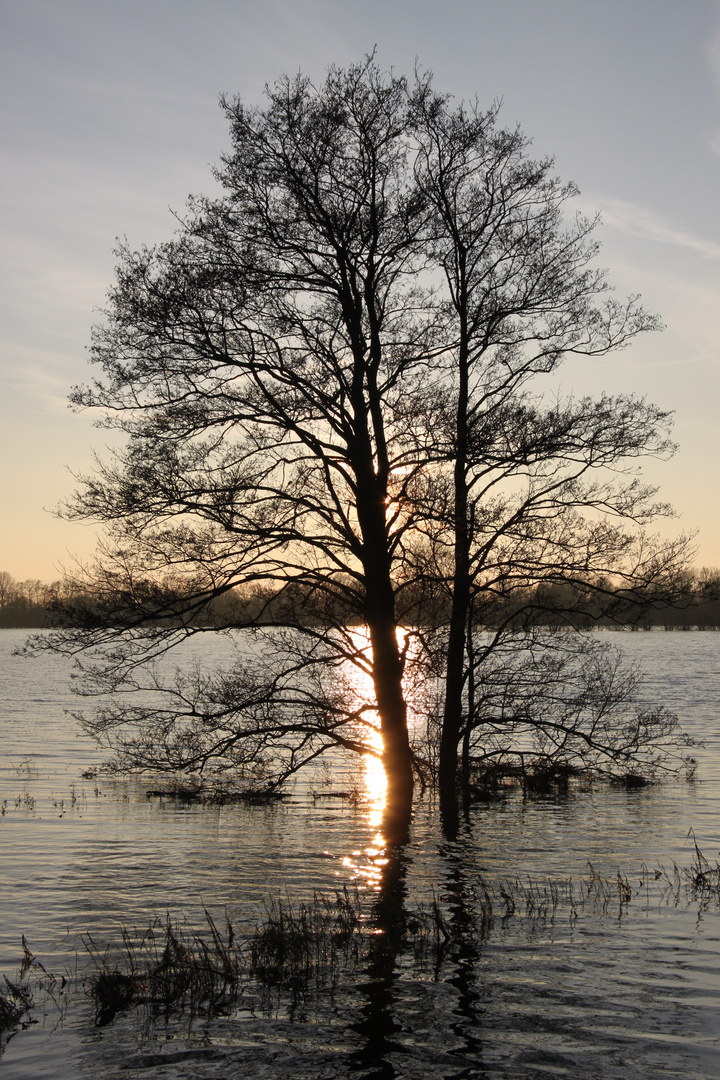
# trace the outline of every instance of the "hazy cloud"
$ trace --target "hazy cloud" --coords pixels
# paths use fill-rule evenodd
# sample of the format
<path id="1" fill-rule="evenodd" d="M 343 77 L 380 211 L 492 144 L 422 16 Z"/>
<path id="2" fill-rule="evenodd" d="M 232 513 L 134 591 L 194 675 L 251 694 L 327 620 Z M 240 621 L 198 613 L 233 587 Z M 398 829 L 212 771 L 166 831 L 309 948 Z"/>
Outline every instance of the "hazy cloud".
<path id="1" fill-rule="evenodd" d="M 586 204 L 585 211 L 599 210 L 604 224 L 631 235 L 668 245 L 694 251 L 710 259 L 720 259 L 720 244 L 674 227 L 671 223 L 646 208 L 625 200 L 610 198 L 604 198 L 591 204 L 586 200 L 580 200 Z"/>

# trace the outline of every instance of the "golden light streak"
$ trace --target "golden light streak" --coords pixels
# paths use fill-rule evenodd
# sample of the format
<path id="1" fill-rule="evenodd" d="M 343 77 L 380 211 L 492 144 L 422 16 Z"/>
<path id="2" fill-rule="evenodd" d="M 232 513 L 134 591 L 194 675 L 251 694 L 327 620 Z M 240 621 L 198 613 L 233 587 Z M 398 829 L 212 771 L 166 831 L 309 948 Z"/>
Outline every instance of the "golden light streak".
<path id="1" fill-rule="evenodd" d="M 372 752 L 362 756 L 362 805 L 367 817 L 368 828 L 375 831 L 371 841 L 362 851 L 354 851 L 342 859 L 342 865 L 351 870 L 352 876 L 359 888 L 378 890 L 381 884 L 383 868 L 387 863 L 385 838 L 380 830 L 384 813 L 387 794 L 387 779 L 381 758 Z M 369 632 L 364 629 L 352 631 L 353 645 L 359 654 L 367 656 L 366 670 L 347 661 L 345 676 L 359 698 L 366 701 L 374 700 L 374 689 L 370 672 L 370 646 Z M 377 717 L 374 724 L 363 725 L 361 734 L 363 739 L 378 755 L 382 755 L 383 745 Z M 404 631 L 398 630 L 399 637 Z"/>

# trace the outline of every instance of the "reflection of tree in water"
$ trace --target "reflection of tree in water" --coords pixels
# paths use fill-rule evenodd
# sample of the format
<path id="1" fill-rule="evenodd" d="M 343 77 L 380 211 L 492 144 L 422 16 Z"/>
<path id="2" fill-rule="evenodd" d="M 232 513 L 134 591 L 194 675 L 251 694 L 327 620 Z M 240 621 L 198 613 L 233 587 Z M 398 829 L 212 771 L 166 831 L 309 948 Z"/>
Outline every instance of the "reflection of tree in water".
<path id="1" fill-rule="evenodd" d="M 423 1029 L 432 1028 L 432 1057 L 442 1056 L 447 1079 L 485 1075 L 481 1062 L 482 1040 L 479 1035 L 482 1012 L 477 984 L 477 963 L 485 930 L 484 921 L 475 911 L 474 894 L 464 866 L 464 850 L 461 843 L 446 843 L 441 850 L 445 869 L 441 888 L 447 919 L 443 917 L 439 905 L 434 909 L 439 928 L 433 966 L 434 976 L 419 1006 Z M 408 1021 L 418 1017 L 416 1011 L 403 1019 L 407 1003 L 403 999 L 402 959 L 410 950 L 417 916 L 406 908 L 408 871 L 412 862 L 406 844 L 388 845 L 377 898 L 372 911 L 373 934 L 364 971 L 367 977 L 355 987 L 363 999 L 359 1019 L 350 1026 L 363 1038 L 362 1046 L 352 1057 L 352 1069 L 362 1073 L 363 1080 L 383 1080 L 399 1075 L 391 1059 L 395 1054 L 408 1055 L 409 1049 L 398 1035 L 403 1031 L 414 1035 Z M 454 990 L 451 1003 L 437 985 L 443 983 Z M 447 1028 L 441 1044 L 437 1040 L 438 1029 Z M 452 1046 L 444 1040 L 452 1036 Z"/>
<path id="2" fill-rule="evenodd" d="M 479 1033 L 482 1013 L 480 993 L 477 988 L 477 964 L 480 954 L 480 945 L 485 927 L 483 921 L 479 922 L 473 904 L 473 890 L 468 883 L 461 844 L 454 843 L 446 846 L 442 852 L 446 862 L 445 896 L 448 908 L 451 933 L 453 973 L 447 981 L 457 990 L 458 997 L 456 1006 L 452 1011 L 457 1020 L 450 1025 L 453 1032 L 462 1044 L 461 1048 L 449 1052 L 460 1056 L 471 1055 L 474 1062 L 481 1056 L 483 1044 Z M 461 1067 L 461 1071 L 447 1076 L 466 1077 L 480 1075 L 479 1071 Z"/>
<path id="3" fill-rule="evenodd" d="M 387 1056 L 391 1053 L 406 1053 L 405 1048 L 394 1037 L 401 1027 L 394 1015 L 396 1000 L 396 984 L 399 978 L 397 960 L 403 950 L 407 926 L 405 903 L 407 892 L 407 871 L 411 861 L 406 846 L 408 822 L 394 819 L 386 811 L 381 831 L 388 841 L 382 868 L 379 888 L 371 916 L 374 930 L 364 971 L 368 978 L 357 984 L 357 990 L 365 998 L 358 1021 L 350 1026 L 362 1037 L 363 1045 L 351 1058 L 351 1068 L 361 1072 L 366 1080 L 382 1080 L 396 1076 L 396 1071 Z"/>
<path id="4" fill-rule="evenodd" d="M 638 1038 L 653 1064 L 657 1059 L 656 1024 L 676 1025 L 683 991 L 669 978 L 666 992 L 657 991 L 648 1022 L 644 1003 L 637 999 L 638 971 L 649 983 L 657 969 L 657 951 L 642 934 L 626 955 L 634 962 L 630 973 L 608 971 L 607 957 L 592 946 L 590 954 L 568 935 L 583 907 L 604 919 L 619 904 L 618 931 L 632 890 L 626 879 L 591 877 L 575 895 L 552 882 L 485 881 L 477 863 L 469 825 L 456 840 L 439 842 L 432 876 L 438 898 L 432 906 L 418 904 L 413 880 L 424 865 L 407 843 L 386 844 L 376 855 L 378 891 L 363 893 L 370 904 L 344 890 L 333 898 L 316 896 L 311 906 L 278 905 L 245 943 L 211 920 L 202 939 L 193 928 L 160 923 L 156 930 L 124 933 L 125 966 L 115 949 L 102 948 L 95 977 L 82 984 L 94 986 L 96 1021 L 107 1032 L 95 1047 L 111 1068 L 110 1051 L 131 1034 L 127 1052 L 136 1068 L 172 1064 L 175 1076 L 216 1077 L 218 1061 L 234 1076 L 356 1077 L 360 1080 L 458 1080 L 547 1077 L 550 1067 L 577 1077 L 630 1076 L 623 1059 L 628 1037 Z M 717 902 L 720 872 L 699 853 L 670 898 L 676 908 L 684 879 L 692 902 Z M 707 1009 L 686 1028 L 702 1042 L 708 1025 Z M 675 1049 L 662 1044 L 674 1062 L 687 1061 L 688 1047 L 680 1041 Z M 597 1015 L 604 1016 L 601 1042 L 596 1037 Z M 200 1048 L 196 1041 L 199 1022 L 207 1038 Z M 188 1059 L 193 1072 L 185 1073 L 179 1063 Z M 709 1076 L 689 1068 L 683 1075 Z M 648 886 L 659 879 L 648 871 Z M 674 955 L 659 964 L 675 965 Z"/>

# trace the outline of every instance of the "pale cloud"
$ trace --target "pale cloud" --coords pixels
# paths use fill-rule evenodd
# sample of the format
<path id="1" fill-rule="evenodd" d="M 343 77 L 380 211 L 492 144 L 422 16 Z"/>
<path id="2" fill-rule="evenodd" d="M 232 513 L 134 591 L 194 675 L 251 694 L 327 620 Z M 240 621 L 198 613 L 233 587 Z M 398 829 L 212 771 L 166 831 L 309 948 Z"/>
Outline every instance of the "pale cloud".
<path id="1" fill-rule="evenodd" d="M 0 380 L 3 390 L 5 413 L 3 423 L 7 422 L 10 409 L 21 409 L 28 414 L 66 413 L 68 409 L 68 395 L 72 381 L 79 381 L 77 373 L 79 366 L 75 355 L 14 343 L 0 342 Z"/>
<path id="2" fill-rule="evenodd" d="M 603 224 L 617 229 L 628 234 L 660 243 L 693 251 L 707 258 L 720 260 L 720 244 L 677 228 L 649 209 L 625 200 L 606 197 L 592 202 L 586 199 L 578 200 L 581 209 L 588 212 L 600 211 Z"/>
<path id="3" fill-rule="evenodd" d="M 715 274 L 709 274 L 702 269 L 694 275 L 676 272 L 668 260 L 652 268 L 627 259 L 621 266 L 626 281 L 642 281 L 643 296 L 649 298 L 652 308 L 660 312 L 667 331 L 659 336 L 651 335 L 644 337 L 646 348 L 634 346 L 630 352 L 616 355 L 631 363 L 634 355 L 644 363 L 650 362 L 661 367 L 678 367 L 690 364 L 701 365 L 705 372 L 711 369 L 720 371 L 720 281 Z M 613 259 L 613 270 L 619 266 Z"/>

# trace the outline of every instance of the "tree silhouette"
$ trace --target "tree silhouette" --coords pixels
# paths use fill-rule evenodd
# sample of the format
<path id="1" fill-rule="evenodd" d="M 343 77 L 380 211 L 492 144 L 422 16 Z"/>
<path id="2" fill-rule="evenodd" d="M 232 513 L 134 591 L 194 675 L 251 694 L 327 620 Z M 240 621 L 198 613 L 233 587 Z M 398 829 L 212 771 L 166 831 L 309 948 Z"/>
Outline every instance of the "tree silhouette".
<path id="1" fill-rule="evenodd" d="M 461 742 L 478 730 L 471 689 L 492 650 L 472 651 L 471 638 L 484 604 L 548 582 L 598 583 L 609 572 L 629 587 L 662 591 L 683 557 L 683 544 L 652 546 L 642 530 L 663 508 L 628 469 L 641 455 L 669 453 L 666 415 L 636 398 L 551 399 L 529 384 L 553 373 L 568 353 L 601 355 L 660 325 L 635 300 L 617 302 L 595 260 L 594 221 L 563 217 L 575 189 L 554 178 L 551 161 L 532 161 L 523 134 L 499 128 L 497 110 L 457 105 L 434 91 L 428 74 L 408 80 L 379 70 L 371 58 L 346 70 L 332 69 L 319 89 L 303 76 L 279 79 L 261 110 L 223 99 L 233 144 L 215 174 L 224 189 L 218 198 L 192 198 L 171 242 L 136 252 L 123 245 L 104 323 L 94 331 L 91 359 L 103 374 L 71 397 L 126 440 L 81 483 L 65 514 L 106 525 L 106 541 L 60 613 L 65 624 L 51 639 L 52 648 L 95 652 L 83 665 L 82 694 L 137 693 L 137 704 L 106 703 L 85 723 L 132 767 L 249 771 L 273 784 L 333 747 L 381 754 L 388 778 L 390 817 L 407 822 L 413 793 L 413 753 L 408 733 L 408 683 L 444 666 L 443 719 L 439 734 L 441 788 L 452 797 Z M 160 657 L 195 633 L 245 626 L 251 642 L 219 673 L 182 670 L 168 683 Z M 528 623 L 518 603 L 506 628 L 518 634 Z M 422 613 L 440 596 L 433 626 Z M 613 593 L 597 584 L 595 599 Z"/>

